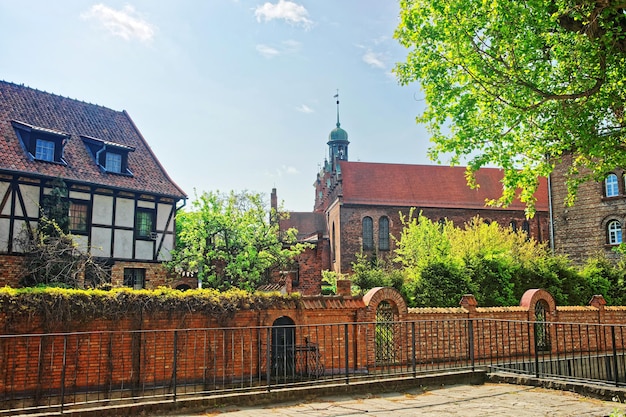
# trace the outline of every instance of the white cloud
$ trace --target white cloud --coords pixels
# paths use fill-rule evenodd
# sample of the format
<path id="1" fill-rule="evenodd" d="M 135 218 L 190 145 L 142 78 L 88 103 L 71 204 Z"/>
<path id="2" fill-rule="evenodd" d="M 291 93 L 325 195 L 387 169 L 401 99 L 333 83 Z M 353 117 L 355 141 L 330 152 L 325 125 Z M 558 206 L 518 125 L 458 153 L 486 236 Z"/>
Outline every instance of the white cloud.
<path id="1" fill-rule="evenodd" d="M 255 15 L 258 21 L 268 21 L 276 19 L 282 19 L 293 25 L 299 25 L 307 29 L 311 28 L 314 22 L 308 18 L 309 15 L 307 9 L 302 5 L 286 0 L 278 0 L 277 4 L 274 4 L 267 2 L 255 9 Z"/>
<path id="2" fill-rule="evenodd" d="M 94 19 L 104 26 L 109 32 L 126 40 L 137 39 L 145 42 L 153 39 L 156 29 L 153 25 L 140 17 L 132 6 L 126 5 L 122 10 L 116 10 L 102 4 L 97 4 L 92 6 L 89 10 L 80 16 L 84 19 Z"/>
<path id="3" fill-rule="evenodd" d="M 263 56 L 267 58 L 272 58 L 280 54 L 280 53 L 281 52 L 276 49 L 269 46 L 262 44 L 260 44 L 256 46 L 256 50 Z"/>
<path id="4" fill-rule="evenodd" d="M 276 168 L 272 171 L 266 173 L 269 177 L 273 178 L 277 178 L 282 177 L 285 175 L 294 175 L 299 174 L 299 172 L 296 167 L 283 165 L 277 168 Z"/>
<path id="5" fill-rule="evenodd" d="M 377 68 L 384 69 L 387 67 L 386 66 L 384 62 L 384 58 L 382 54 L 376 53 L 370 50 L 367 50 L 367 51 L 363 56 L 362 58 L 364 62 L 371 66 Z"/>
<path id="6" fill-rule="evenodd" d="M 279 55 L 297 53 L 300 49 L 301 45 L 299 42 L 292 40 L 282 41 L 280 47 L 275 47 L 263 44 L 258 44 L 255 49 L 263 56 L 267 58 L 272 58 Z"/>
<path id="7" fill-rule="evenodd" d="M 283 165 L 281 168 L 282 171 L 286 173 L 291 175 L 296 174 L 300 173 L 299 172 L 295 167 L 291 166 L 287 166 Z"/>
<path id="8" fill-rule="evenodd" d="M 307 114 L 314 113 L 314 110 L 305 104 L 303 104 L 297 107 L 296 108 L 297 111 Z"/>

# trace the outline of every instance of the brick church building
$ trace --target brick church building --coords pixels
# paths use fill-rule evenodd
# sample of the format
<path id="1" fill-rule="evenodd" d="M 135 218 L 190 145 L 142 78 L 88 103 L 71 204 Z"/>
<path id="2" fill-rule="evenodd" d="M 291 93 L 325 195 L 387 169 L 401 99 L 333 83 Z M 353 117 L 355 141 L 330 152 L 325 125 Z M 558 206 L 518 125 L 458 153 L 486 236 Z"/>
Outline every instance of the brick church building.
<path id="1" fill-rule="evenodd" d="M 305 294 L 316 294 L 320 293 L 321 271 L 326 270 L 348 275 L 358 253 L 385 258 L 396 248 L 393 237 L 399 237 L 402 229 L 401 212 L 405 217 L 412 208 L 434 221 L 450 220 L 459 226 L 478 216 L 487 221 L 525 231 L 539 241 L 549 241 L 549 214 L 547 180 L 542 178 L 537 194 L 536 213 L 532 219 L 526 219 L 524 204 L 517 200 L 507 207 L 487 207 L 485 200 L 498 198 L 502 194 L 501 170 L 493 168 L 482 168 L 477 173 L 478 188 L 472 189 L 467 185 L 464 167 L 361 162 L 350 161 L 348 133 L 341 127 L 337 108 L 337 122 L 328 139 L 328 156 L 314 183 L 315 191 L 314 208 L 312 212 L 290 212 L 287 220 L 281 220 L 281 228 L 296 227 L 300 241 L 312 243 L 313 248 L 300 255 L 294 267 L 287 275 L 291 277 L 292 290 Z M 272 206 L 277 207 L 277 196 L 275 188 L 272 192 Z"/>

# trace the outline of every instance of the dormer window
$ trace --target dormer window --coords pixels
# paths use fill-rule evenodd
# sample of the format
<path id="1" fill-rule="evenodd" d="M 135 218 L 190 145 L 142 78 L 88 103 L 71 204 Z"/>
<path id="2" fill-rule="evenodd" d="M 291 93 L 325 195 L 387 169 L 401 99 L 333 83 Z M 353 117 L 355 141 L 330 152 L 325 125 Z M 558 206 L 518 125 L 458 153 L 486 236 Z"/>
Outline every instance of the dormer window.
<path id="1" fill-rule="evenodd" d="M 109 141 L 105 141 L 90 137 L 80 136 L 93 157 L 96 163 L 104 172 L 129 176 L 133 175 L 128 165 L 128 154 L 136 149 L 135 148 Z"/>
<path id="2" fill-rule="evenodd" d="M 28 156 L 31 160 L 35 160 L 61 164 L 66 165 L 66 163 L 63 159 L 63 154 L 64 146 L 70 137 L 68 134 L 50 129 L 39 127 L 22 122 L 13 120 L 12 124 L 22 145 Z"/>
<path id="3" fill-rule="evenodd" d="M 43 160 L 45 161 L 52 162 L 54 161 L 55 145 L 53 141 L 41 139 L 36 139 L 35 154 L 35 159 Z"/>
<path id="4" fill-rule="evenodd" d="M 105 163 L 105 169 L 109 172 L 118 173 L 122 173 L 122 155 L 118 153 L 110 152 L 106 152 Z"/>

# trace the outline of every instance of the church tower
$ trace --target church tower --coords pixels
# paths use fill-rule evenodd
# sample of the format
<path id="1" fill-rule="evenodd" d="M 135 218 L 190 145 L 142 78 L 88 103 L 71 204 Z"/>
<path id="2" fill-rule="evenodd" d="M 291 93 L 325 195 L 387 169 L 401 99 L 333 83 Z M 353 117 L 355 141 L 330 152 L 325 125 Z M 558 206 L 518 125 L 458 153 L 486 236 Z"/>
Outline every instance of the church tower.
<path id="1" fill-rule="evenodd" d="M 331 131 L 329 135 L 329 139 L 327 143 L 329 147 L 329 162 L 336 168 L 338 160 L 348 160 L 348 147 L 349 143 L 348 139 L 348 135 L 346 131 L 340 127 L 339 112 L 339 102 L 338 93 L 335 95 L 337 108 L 337 119 L 336 128 Z"/>
<path id="2" fill-rule="evenodd" d="M 323 167 L 318 174 L 315 184 L 316 192 L 314 210 L 316 212 L 324 212 L 328 207 L 329 203 L 341 193 L 341 170 L 340 161 L 348 161 L 348 133 L 340 127 L 338 92 L 334 97 L 336 98 L 337 112 L 337 118 L 336 127 L 330 132 L 327 144 L 329 148 L 329 156 L 325 161 Z"/>

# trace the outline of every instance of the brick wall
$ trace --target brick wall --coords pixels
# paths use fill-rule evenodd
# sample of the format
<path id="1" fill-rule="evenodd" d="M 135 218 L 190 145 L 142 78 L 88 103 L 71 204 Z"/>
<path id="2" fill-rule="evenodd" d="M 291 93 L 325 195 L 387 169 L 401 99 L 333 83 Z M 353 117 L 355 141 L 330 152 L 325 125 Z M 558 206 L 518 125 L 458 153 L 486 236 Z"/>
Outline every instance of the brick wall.
<path id="1" fill-rule="evenodd" d="M 4 255 L 0 254 L 0 286 L 8 286 L 16 288 L 20 286 L 20 282 L 24 274 L 24 257 L 17 255 Z"/>
<path id="2" fill-rule="evenodd" d="M 378 251 L 378 245 L 379 219 L 385 215 L 389 220 L 389 230 L 391 235 L 396 238 L 400 238 L 403 227 L 400 217 L 400 213 L 407 217 L 410 211 L 409 207 L 362 206 L 352 205 L 341 205 L 341 237 L 338 247 L 341 253 L 340 260 L 342 273 L 349 273 L 352 269 L 352 263 L 356 261 L 356 254 L 362 251 L 362 219 L 367 216 L 373 219 L 374 250 L 363 253 L 370 254 L 374 253 L 381 258 L 386 258 L 392 255 L 396 245 L 394 239 L 390 239 L 390 251 Z M 413 212 L 415 217 L 421 211 L 424 216 L 435 222 L 444 219 L 451 221 L 457 226 L 461 227 L 475 217 L 479 216 L 486 221 L 495 222 L 504 227 L 509 227 L 512 221 L 516 222 L 518 230 L 522 230 L 522 224 L 526 219 L 524 211 L 493 209 L 483 209 L 479 210 L 469 209 L 419 208 Z M 529 222 L 530 235 L 539 241 L 549 241 L 549 218 L 547 212 L 538 212 Z"/>
<path id="3" fill-rule="evenodd" d="M 180 285 L 186 284 L 191 288 L 197 288 L 197 279 L 193 277 L 174 277 L 169 274 L 163 264 L 158 262 L 140 262 L 116 261 L 112 267 L 111 274 L 111 284 L 116 287 L 120 287 L 124 285 L 124 281 L 123 276 L 125 268 L 136 268 L 145 269 L 145 288 L 152 289 L 162 286 L 175 288 Z M 20 287 L 20 282 L 25 273 L 24 264 L 24 257 L 21 255 L 12 255 L 0 254 L 0 286 L 9 286 L 15 288 Z"/>
<path id="4" fill-rule="evenodd" d="M 240 311 L 225 322 L 203 312 L 193 310 L 180 315 L 169 312 L 146 314 L 112 320 L 100 319 L 59 323 L 55 329 L 36 314 L 27 319 L 0 314 L 0 323 L 4 334 L 23 335 L 23 338 L 6 338 L 0 344 L 0 356 L 6 359 L 0 362 L 0 393 L 17 387 L 34 391 L 43 385 L 47 389 L 58 388 L 64 376 L 66 386 L 78 387 L 117 386 L 131 387 L 139 382 L 168 381 L 172 378 L 172 352 L 177 352 L 177 378 L 201 381 L 205 378 L 264 372 L 266 354 L 262 352 L 263 346 L 269 346 L 270 329 L 254 326 L 273 326 L 278 319 L 288 318 L 298 327 L 294 342 L 301 347 L 309 342 L 315 344 L 327 371 L 346 367 L 343 344 L 350 344 L 348 366 L 357 370 L 376 363 L 377 312 L 382 304 L 390 306 L 394 316 L 393 329 L 395 349 L 405 353 L 398 358 L 406 361 L 406 353 L 414 349 L 419 358 L 445 362 L 467 359 L 467 329 L 465 319 L 473 319 L 475 359 L 488 358 L 495 350 L 511 357 L 529 354 L 534 342 L 533 326 L 526 321 L 533 320 L 536 303 L 543 301 L 548 307 L 546 321 L 554 324 L 549 331 L 555 333 L 557 325 L 561 334 L 567 335 L 568 326 L 560 322 L 593 323 L 626 323 L 626 307 L 607 307 L 601 297 L 594 297 L 592 305 L 584 307 L 556 306 L 551 295 L 541 290 L 532 290 L 526 293 L 518 307 L 484 308 L 477 306 L 474 296 L 464 296 L 458 308 L 408 308 L 400 294 L 392 288 L 375 288 L 363 297 L 320 296 L 303 298 L 294 308 Z M 593 350 L 606 336 L 591 326 L 583 338 L 573 332 L 562 344 L 554 343 L 550 348 L 553 355 L 560 349 L 571 348 L 587 342 L 586 349 Z M 37 335 L 44 332 L 69 332 L 64 336 Z M 68 352 L 64 359 L 58 352 Z"/>
<path id="5" fill-rule="evenodd" d="M 557 253 L 568 255 L 574 262 L 581 263 L 587 258 L 594 255 L 601 255 L 617 260 L 617 254 L 612 251 L 612 246 L 608 244 L 606 227 L 608 222 L 614 219 L 620 221 L 623 229 L 626 222 L 626 198 L 624 184 L 624 170 L 614 170 L 618 178 L 620 193 L 618 197 L 604 198 L 603 182 L 588 181 L 580 185 L 573 205 L 568 207 L 564 204 L 567 194 L 567 188 L 565 183 L 566 173 L 571 164 L 571 155 L 565 155 L 562 163 L 556 166 L 551 176 L 551 182 L 553 201 L 555 248 Z"/>

